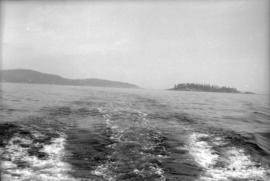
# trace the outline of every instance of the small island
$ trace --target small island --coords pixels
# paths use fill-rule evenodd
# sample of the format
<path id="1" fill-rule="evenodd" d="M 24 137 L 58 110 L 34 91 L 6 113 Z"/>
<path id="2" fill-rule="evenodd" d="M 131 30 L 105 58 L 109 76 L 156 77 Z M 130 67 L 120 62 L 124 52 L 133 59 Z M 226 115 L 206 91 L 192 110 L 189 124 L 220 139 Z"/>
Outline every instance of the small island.
<path id="1" fill-rule="evenodd" d="M 252 92 L 242 92 L 234 88 L 223 86 L 222 87 L 214 85 L 204 84 L 186 83 L 180 83 L 182 84 L 177 84 L 173 86 L 175 87 L 168 90 L 185 91 L 191 91 L 208 92 L 214 92 L 231 93 L 240 93 L 251 94 L 255 94 Z"/>

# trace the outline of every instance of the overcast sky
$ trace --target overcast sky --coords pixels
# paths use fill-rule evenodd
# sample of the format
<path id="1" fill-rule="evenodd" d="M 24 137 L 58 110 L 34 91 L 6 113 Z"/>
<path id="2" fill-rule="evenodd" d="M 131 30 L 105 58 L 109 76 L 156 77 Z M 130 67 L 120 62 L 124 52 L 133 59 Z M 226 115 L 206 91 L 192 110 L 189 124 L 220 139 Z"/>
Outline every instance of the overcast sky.
<path id="1" fill-rule="evenodd" d="M 232 86 L 244 91 L 247 90 L 259 92 L 268 92 L 269 83 L 269 0 L 214 0 L 176 1 L 101 1 L 59 1 L 54 2 L 48 1 L 2 1 L 2 65 L 2 69 L 25 68 L 61 75 L 68 78 L 99 78 L 134 83 L 146 88 L 163 89 L 172 87 L 174 83 L 190 82 Z"/>

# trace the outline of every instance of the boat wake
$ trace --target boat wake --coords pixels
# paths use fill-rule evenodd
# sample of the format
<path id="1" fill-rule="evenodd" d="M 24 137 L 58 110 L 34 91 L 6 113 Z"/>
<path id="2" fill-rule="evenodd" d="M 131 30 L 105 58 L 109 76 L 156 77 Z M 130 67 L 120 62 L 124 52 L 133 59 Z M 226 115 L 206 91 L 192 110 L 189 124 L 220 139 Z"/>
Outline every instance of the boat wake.
<path id="1" fill-rule="evenodd" d="M 2 140 L 2 142 L 5 146 L 1 148 L 1 168 L 2 172 L 1 174 L 2 180 L 8 181 L 25 180 L 75 180 L 67 174 L 71 170 L 71 166 L 67 163 L 63 161 L 65 154 L 65 144 L 66 136 L 61 133 L 57 133 L 45 135 L 37 131 L 24 129 L 15 125 L 10 124 L 0 125 L 6 128 L 6 135 L 11 137 L 8 139 Z"/>
<path id="2" fill-rule="evenodd" d="M 117 114 L 111 113 L 104 114 L 104 118 L 106 119 L 106 126 L 111 129 L 111 134 L 110 138 L 113 142 L 113 144 L 107 145 L 108 149 L 113 149 L 112 153 L 107 156 L 107 162 L 97 166 L 95 170 L 92 171 L 92 174 L 99 176 L 109 181 L 134 179 L 132 180 L 157 180 L 161 181 L 165 180 L 164 171 L 161 167 L 162 160 L 166 157 L 166 148 L 162 144 L 164 139 L 158 130 L 154 130 L 149 126 L 149 122 L 146 118 L 147 114 L 140 112 L 118 111 Z"/>
<path id="3" fill-rule="evenodd" d="M 225 139 L 216 135 L 207 134 L 203 133 L 197 133 L 195 132 L 190 135 L 188 148 L 190 153 L 194 158 L 195 161 L 204 169 L 204 173 L 201 175 L 200 180 L 226 181 L 235 180 L 254 180 L 259 181 L 263 180 L 268 181 L 270 172 L 266 165 L 264 165 L 259 161 L 252 158 L 247 152 L 244 148 L 239 147 L 235 146 L 231 146 Z"/>
<path id="4" fill-rule="evenodd" d="M 269 163 L 264 163 L 261 155 L 257 157 L 254 153 L 259 149 L 237 134 L 207 127 L 198 130 L 193 121 L 185 115 L 167 112 L 163 116 L 162 112 L 149 114 L 128 107 L 124 108 L 102 107 L 72 109 L 68 107 L 55 108 L 47 108 L 45 117 L 32 118 L 32 121 L 7 123 L 0 124 L 1 178 L 5 181 L 33 180 L 56 181 L 88 180 L 111 181 L 137 180 L 154 181 L 194 180 L 203 181 L 233 181 L 237 180 L 246 181 L 266 181 L 270 179 Z"/>

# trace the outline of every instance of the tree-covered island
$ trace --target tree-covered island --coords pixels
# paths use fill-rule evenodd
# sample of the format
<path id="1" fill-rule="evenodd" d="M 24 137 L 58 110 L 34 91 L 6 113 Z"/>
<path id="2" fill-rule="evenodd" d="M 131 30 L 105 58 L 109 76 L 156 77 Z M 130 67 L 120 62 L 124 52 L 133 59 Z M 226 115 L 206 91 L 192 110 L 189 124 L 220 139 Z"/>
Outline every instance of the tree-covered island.
<path id="1" fill-rule="evenodd" d="M 214 85 L 204 84 L 186 83 L 183 83 L 179 84 L 175 84 L 173 88 L 169 89 L 169 90 L 186 91 L 192 91 L 209 92 L 215 92 L 232 93 L 243 93 L 235 88 L 234 88 L 223 86 L 222 87 Z M 249 94 L 255 94 L 252 92 L 244 92 L 244 93 Z"/>

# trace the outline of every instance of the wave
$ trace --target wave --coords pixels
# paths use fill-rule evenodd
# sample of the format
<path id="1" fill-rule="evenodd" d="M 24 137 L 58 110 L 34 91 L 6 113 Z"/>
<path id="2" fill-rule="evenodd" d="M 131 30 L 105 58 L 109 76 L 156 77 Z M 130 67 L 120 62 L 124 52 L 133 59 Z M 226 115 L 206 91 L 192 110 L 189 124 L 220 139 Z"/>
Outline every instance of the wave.
<path id="1" fill-rule="evenodd" d="M 106 118 L 106 126 L 111 129 L 111 133 L 110 138 L 114 143 L 106 146 L 113 151 L 109 155 L 108 153 L 106 162 L 99 165 L 92 172 L 92 174 L 103 177 L 106 180 L 112 181 L 117 180 L 124 180 L 128 179 L 139 180 L 165 180 L 164 174 L 164 170 L 160 166 L 162 158 L 163 160 L 166 156 L 166 151 L 163 145 L 163 138 L 157 130 L 153 130 L 149 127 L 148 122 L 146 118 L 146 114 L 141 112 L 131 111 L 126 110 L 120 111 L 115 112 L 111 112 L 104 115 L 104 118 Z M 124 120 L 128 120 L 129 124 L 124 124 Z"/>
<path id="2" fill-rule="evenodd" d="M 252 155 L 250 153 L 245 145 L 239 145 L 239 143 L 235 144 L 235 140 L 231 139 L 229 141 L 228 137 L 214 134 L 204 133 L 199 132 L 195 132 L 190 135 L 188 148 L 190 153 L 194 158 L 195 161 L 204 169 L 204 173 L 199 180 L 218 180 L 216 181 L 225 180 L 243 179 L 250 180 L 266 180 L 270 179 L 269 174 L 270 174 L 269 165 L 263 163 Z"/>
<path id="3" fill-rule="evenodd" d="M 104 180 L 112 181 L 125 180 L 153 180 L 157 181 L 174 180 L 188 180 L 217 181 L 246 180 L 263 181 L 270 180 L 268 143 L 269 133 L 259 133 L 253 134 L 236 132 L 213 128 L 198 122 L 189 115 L 170 111 L 162 111 L 152 110 L 148 113 L 128 107 L 116 107 L 112 105 L 101 107 L 80 107 L 65 106 L 53 107 L 44 107 L 40 110 L 42 114 L 38 117 L 30 116 L 18 122 L 0 124 L 0 139 L 2 176 L 3 180 L 21 180 L 25 179 L 34 180 Z"/>
<path id="4" fill-rule="evenodd" d="M 0 129 L 3 135 L 1 138 L 1 169 L 2 171 L 1 176 L 3 180 L 11 181 L 22 180 L 73 180 L 73 178 L 69 176 L 68 172 L 71 170 L 71 166 L 67 163 L 63 161 L 65 154 L 65 150 L 64 148 L 66 140 L 66 135 L 62 133 L 56 132 L 52 134 L 48 133 L 44 134 L 36 130 L 27 128 L 23 126 L 9 123 L 5 123 L 0 125 Z"/>
<path id="5" fill-rule="evenodd" d="M 267 156 L 270 157 L 269 154 L 270 156 L 270 132 L 266 132 L 268 133 L 255 133 L 253 134 L 254 136 L 255 141 L 258 146 L 259 147 L 267 153 L 266 155 L 265 153 L 265 156 L 269 155 Z"/>

